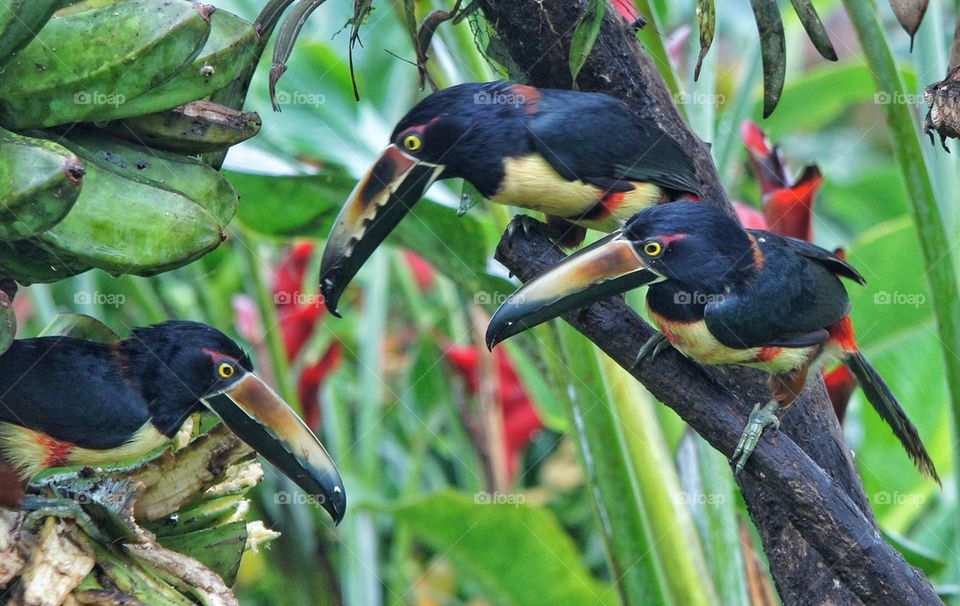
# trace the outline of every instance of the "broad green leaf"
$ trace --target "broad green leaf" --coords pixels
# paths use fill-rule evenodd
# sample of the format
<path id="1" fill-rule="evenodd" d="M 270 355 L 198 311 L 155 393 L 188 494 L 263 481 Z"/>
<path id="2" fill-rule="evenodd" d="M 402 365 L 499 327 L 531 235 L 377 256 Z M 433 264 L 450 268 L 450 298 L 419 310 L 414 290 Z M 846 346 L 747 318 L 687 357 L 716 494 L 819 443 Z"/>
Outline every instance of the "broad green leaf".
<path id="1" fill-rule="evenodd" d="M 41 332 L 38 336 L 62 336 L 90 340 L 103 343 L 111 343 L 122 338 L 100 321 L 90 316 L 76 313 L 63 313 L 56 316 Z"/>
<path id="2" fill-rule="evenodd" d="M 573 83 L 575 83 L 578 75 L 585 63 L 598 37 L 607 6 L 606 0 L 589 0 L 585 11 L 577 25 L 572 36 L 569 58 L 570 71 Z"/>
<path id="3" fill-rule="evenodd" d="M 417 540 L 452 561 L 458 575 L 479 585 L 493 604 L 515 606 L 540 606 L 544 604 L 585 605 L 618 605 L 617 592 L 589 575 L 572 540 L 548 510 L 525 504 L 523 495 L 510 495 L 479 493 L 472 497 L 452 491 L 442 491 L 395 507 L 392 512 L 398 523 L 406 526 Z"/>
<path id="4" fill-rule="evenodd" d="M 871 73 L 866 65 L 859 61 L 846 61 L 839 64 L 828 64 L 811 70 L 802 76 L 794 79 L 786 86 L 776 112 L 762 123 L 770 138 L 777 139 L 802 131 L 813 132 L 820 130 L 856 103 L 872 103 L 880 105 L 897 102 L 905 103 L 907 98 L 896 98 L 890 92 L 876 92 Z M 904 76 L 913 91 L 912 84 L 917 81 L 913 72 L 906 72 Z"/>
<path id="5" fill-rule="evenodd" d="M 242 202 L 237 215 L 240 221 L 258 233 L 287 238 L 295 236 L 326 238 L 341 207 L 357 181 L 343 171 L 332 170 L 322 174 L 306 176 L 273 176 L 234 172 L 227 172 L 228 179 L 237 191 Z"/>
<path id="6" fill-rule="evenodd" d="M 161 537 L 159 543 L 169 549 L 192 557 L 215 572 L 229 585 L 234 582 L 247 541 L 247 525 L 245 521 L 237 521 L 184 534 Z"/>

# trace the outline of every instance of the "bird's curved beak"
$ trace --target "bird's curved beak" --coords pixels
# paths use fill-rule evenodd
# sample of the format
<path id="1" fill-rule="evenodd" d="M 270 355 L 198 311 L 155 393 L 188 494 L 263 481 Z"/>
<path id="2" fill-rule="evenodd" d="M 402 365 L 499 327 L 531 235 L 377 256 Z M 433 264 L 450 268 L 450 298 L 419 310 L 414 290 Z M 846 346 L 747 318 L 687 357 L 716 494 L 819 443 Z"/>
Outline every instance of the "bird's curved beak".
<path id="1" fill-rule="evenodd" d="M 398 146 L 391 144 L 385 149 L 365 176 L 361 179 L 340 211 L 326 244 L 321 261 L 320 288 L 326 305 L 330 312 L 339 317 L 337 303 L 344 289 L 370 255 L 414 205 L 443 170 L 443 166 L 424 162 L 406 154 Z"/>
<path id="2" fill-rule="evenodd" d="M 288 477 L 326 509 L 337 524 L 342 520 L 346 506 L 346 496 L 342 480 L 334 462 L 315 435 L 277 393 L 253 373 L 248 373 L 225 389 L 202 398 L 202 402 L 220 418 L 234 433 Z"/>
<path id="3" fill-rule="evenodd" d="M 625 292 L 632 289 L 666 279 L 647 265 L 622 233 L 618 231 L 571 255 L 552 268 L 529 282 L 514 293 L 500 306 L 491 319 L 486 332 L 486 342 L 490 349 L 502 341 L 527 329 L 568 312 L 584 307 L 604 297 Z"/>

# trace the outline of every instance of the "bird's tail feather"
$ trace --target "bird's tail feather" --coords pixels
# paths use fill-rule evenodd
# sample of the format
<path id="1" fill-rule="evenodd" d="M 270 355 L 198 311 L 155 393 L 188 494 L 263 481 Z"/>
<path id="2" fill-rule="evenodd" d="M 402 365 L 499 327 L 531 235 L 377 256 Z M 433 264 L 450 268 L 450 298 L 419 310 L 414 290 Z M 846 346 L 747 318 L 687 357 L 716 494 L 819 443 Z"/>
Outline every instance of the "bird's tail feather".
<path id="1" fill-rule="evenodd" d="M 899 404 L 895 397 L 874 367 L 858 350 L 849 354 L 844 362 L 857 379 L 871 404 L 881 417 L 891 428 L 911 458 L 923 474 L 934 479 L 940 486 L 941 482 L 933 463 L 923 445 L 915 427 Z"/>

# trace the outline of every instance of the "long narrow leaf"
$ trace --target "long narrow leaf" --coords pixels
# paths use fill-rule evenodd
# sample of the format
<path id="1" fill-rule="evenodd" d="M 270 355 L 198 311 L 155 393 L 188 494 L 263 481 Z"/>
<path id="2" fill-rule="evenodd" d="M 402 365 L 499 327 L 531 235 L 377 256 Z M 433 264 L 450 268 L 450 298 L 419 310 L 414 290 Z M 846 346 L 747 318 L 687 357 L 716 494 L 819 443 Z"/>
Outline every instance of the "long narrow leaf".
<path id="1" fill-rule="evenodd" d="M 810 0 L 791 0 L 794 8 L 799 18 L 811 41 L 821 56 L 831 61 L 837 61 L 837 55 L 830 40 L 829 36 L 822 22 Z"/>
<path id="2" fill-rule="evenodd" d="M 578 75 L 585 63 L 598 37 L 607 6 L 606 0 L 589 0 L 586 10 L 577 25 L 572 36 L 569 59 L 571 78 L 575 84 Z"/>
<path id="3" fill-rule="evenodd" d="M 785 52 L 785 36 L 779 9 L 775 0 L 751 0 L 757 26 L 761 50 L 764 85 L 764 118 L 769 117 L 773 112 L 780 98 L 784 86 L 786 57 Z"/>

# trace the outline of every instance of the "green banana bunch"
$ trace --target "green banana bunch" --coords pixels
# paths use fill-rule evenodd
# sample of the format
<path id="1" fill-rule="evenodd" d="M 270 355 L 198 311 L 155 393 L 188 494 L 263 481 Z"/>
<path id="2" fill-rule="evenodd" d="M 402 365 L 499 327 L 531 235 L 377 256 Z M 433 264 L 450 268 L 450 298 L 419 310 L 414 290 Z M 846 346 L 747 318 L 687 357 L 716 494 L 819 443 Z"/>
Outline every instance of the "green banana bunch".
<path id="1" fill-rule="evenodd" d="M 34 238 L 10 242 L 0 241 L 0 277 L 10 278 L 23 285 L 55 282 L 89 270 L 91 266 L 64 252 L 54 250 L 48 245 Z"/>
<path id="2" fill-rule="evenodd" d="M 204 98 L 225 87 L 238 77 L 254 58 L 257 36 L 253 24 L 225 10 L 218 9 L 210 17 L 210 34 L 200 54 L 189 64 L 164 83 L 120 105 L 110 118 L 136 116 L 170 109 L 198 99 Z"/>
<path id="3" fill-rule="evenodd" d="M 257 112 L 243 112 L 207 101 L 195 101 L 168 111 L 144 115 L 112 123 L 109 127 L 112 133 L 123 138 L 143 142 L 154 148 L 190 155 L 225 149 L 253 137 L 260 131 L 261 120 Z"/>
<path id="4" fill-rule="evenodd" d="M 181 193 L 211 213 L 222 227 L 227 225 L 236 213 L 239 197 L 225 176 L 208 165 L 194 158 L 150 148 L 144 145 L 125 141 L 96 131 L 82 130 L 71 134 L 61 143 L 85 160 L 97 164 L 122 176 Z"/>
<path id="5" fill-rule="evenodd" d="M 56 225 L 71 209 L 81 192 L 82 180 L 85 170 L 79 158 L 65 148 L 51 141 L 25 137 L 0 129 L 0 240 L 18 240 L 36 235 Z"/>
<path id="6" fill-rule="evenodd" d="M 124 175 L 120 169 L 113 171 L 95 162 L 88 162 L 84 188 L 73 208 L 63 220 L 50 230 L 38 236 L 39 240 L 49 245 L 55 252 L 116 274 L 151 275 L 181 266 L 217 247 L 224 237 L 216 217 L 182 193 L 167 189 L 147 180 L 136 180 Z"/>
<path id="7" fill-rule="evenodd" d="M 4 0 L 0 5 L 0 64 L 11 58 L 12 54 L 27 44 L 63 3 L 63 0 Z"/>
<path id="8" fill-rule="evenodd" d="M 0 69 L 0 124 L 18 130 L 116 117 L 125 102 L 158 86 L 191 62 L 201 51 L 210 33 L 211 6 L 193 4 L 185 0 L 120 0 L 108 2 L 101 0 L 85 0 L 55 13 L 33 40 Z"/>

